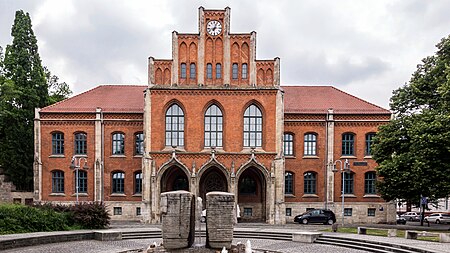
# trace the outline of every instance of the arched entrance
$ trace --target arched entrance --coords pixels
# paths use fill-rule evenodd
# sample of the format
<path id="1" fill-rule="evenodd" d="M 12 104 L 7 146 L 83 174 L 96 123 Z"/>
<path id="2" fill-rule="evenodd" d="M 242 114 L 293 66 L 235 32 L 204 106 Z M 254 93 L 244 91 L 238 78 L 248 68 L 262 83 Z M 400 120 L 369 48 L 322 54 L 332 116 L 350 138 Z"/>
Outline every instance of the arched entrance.
<path id="1" fill-rule="evenodd" d="M 199 187 L 199 194 L 203 201 L 203 208 L 205 208 L 206 204 L 206 193 L 213 191 L 217 191 L 228 192 L 228 189 L 227 180 L 225 176 L 221 170 L 216 167 L 212 167 L 206 170 L 201 177 Z"/>
<path id="2" fill-rule="evenodd" d="M 173 191 L 180 190 L 184 190 L 189 191 L 189 181 L 187 176 L 182 169 L 176 166 L 172 166 L 164 172 L 163 176 L 161 178 L 161 192 Z"/>
<path id="3" fill-rule="evenodd" d="M 240 211 L 241 222 L 266 222 L 266 193 L 267 189 L 266 182 L 265 178 L 261 171 L 254 167 L 249 167 L 244 170 L 239 177 L 238 182 L 238 203 L 241 213 Z"/>

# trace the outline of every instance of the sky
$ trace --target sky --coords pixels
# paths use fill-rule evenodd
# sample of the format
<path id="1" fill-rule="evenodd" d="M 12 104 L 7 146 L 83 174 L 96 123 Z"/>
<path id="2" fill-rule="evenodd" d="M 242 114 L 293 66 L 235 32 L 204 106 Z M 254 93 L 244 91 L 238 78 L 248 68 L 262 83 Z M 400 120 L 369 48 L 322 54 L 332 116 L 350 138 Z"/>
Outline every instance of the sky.
<path id="1" fill-rule="evenodd" d="M 313 0 L 260 0 L 256 1 L 238 0 L 182 0 L 135 0 L 131 1 L 105 0 L 0 0 L 0 46 L 4 48 L 12 43 L 11 30 L 16 10 L 22 9 L 30 14 L 43 65 L 65 82 L 69 84 L 75 95 L 103 84 L 147 84 L 147 65 L 148 57 L 167 59 L 171 57 L 171 32 L 198 33 L 198 9 L 201 5 L 207 9 L 223 9 L 227 6 L 231 8 L 231 33 L 257 32 L 257 59 L 281 58 L 281 85 L 330 85 L 370 102 L 388 109 L 392 91 L 407 83 L 423 58 L 435 54 L 435 45 L 450 34 L 450 0 L 341 0 L 337 1 Z"/>

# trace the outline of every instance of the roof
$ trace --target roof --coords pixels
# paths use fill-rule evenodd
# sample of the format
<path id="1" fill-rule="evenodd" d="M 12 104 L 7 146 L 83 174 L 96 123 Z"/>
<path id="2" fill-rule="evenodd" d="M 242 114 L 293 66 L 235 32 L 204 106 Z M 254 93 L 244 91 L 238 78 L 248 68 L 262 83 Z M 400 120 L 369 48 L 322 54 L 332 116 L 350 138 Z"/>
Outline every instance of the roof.
<path id="1" fill-rule="evenodd" d="M 329 108 L 333 109 L 335 114 L 391 114 L 388 110 L 375 105 L 342 91 L 331 86 L 281 86 L 285 93 L 284 99 L 285 103 L 285 113 L 325 114 Z M 46 107 L 41 110 L 41 112 L 64 112 L 68 113 L 73 112 L 95 112 L 96 108 L 101 108 L 103 112 L 143 113 L 144 105 L 144 100 L 143 93 L 148 85 L 102 85 L 75 96 Z"/>
<path id="2" fill-rule="evenodd" d="M 284 105 L 285 113 L 300 113 L 313 114 L 318 113 L 320 114 L 327 113 L 328 109 L 332 108 L 335 114 L 390 114 L 390 111 L 342 91 L 332 86 L 281 86 L 285 92 L 284 99 Z"/>
<path id="3" fill-rule="evenodd" d="M 41 112 L 95 112 L 97 108 L 101 108 L 103 112 L 119 112 L 132 113 L 136 112 L 143 113 L 144 103 L 144 95 L 143 93 L 148 86 L 146 85 L 101 85 L 85 92 L 51 105 L 42 109 Z"/>

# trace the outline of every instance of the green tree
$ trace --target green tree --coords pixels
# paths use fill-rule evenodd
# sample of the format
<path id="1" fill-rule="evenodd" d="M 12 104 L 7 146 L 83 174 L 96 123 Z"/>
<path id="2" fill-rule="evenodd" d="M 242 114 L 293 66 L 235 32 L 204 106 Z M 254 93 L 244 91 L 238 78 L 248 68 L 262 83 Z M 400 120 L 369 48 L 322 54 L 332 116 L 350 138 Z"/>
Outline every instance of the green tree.
<path id="1" fill-rule="evenodd" d="M 374 159 L 378 162 L 377 170 L 382 179 L 377 186 L 379 192 L 386 201 L 397 199 L 410 203 L 419 204 L 420 196 L 426 196 L 432 201 L 450 195 L 450 36 L 437 43 L 437 51 L 434 56 L 427 57 L 419 64 L 410 81 L 402 87 L 394 91 L 390 104 L 393 114 L 393 118 L 389 124 L 382 126 L 376 136 L 373 151 Z"/>
<path id="2" fill-rule="evenodd" d="M 37 40 L 33 32 L 29 14 L 21 10 L 16 12 L 15 18 L 11 33 L 13 40 L 12 44 L 6 47 L 4 58 L 0 60 L 0 165 L 8 177 L 16 186 L 18 190 L 33 190 L 34 137 L 33 133 L 34 125 L 34 109 L 44 107 L 71 94 L 66 84 L 60 85 L 57 78 L 52 80 L 47 80 L 46 75 L 51 76 L 50 72 L 45 70 L 42 66 L 38 51 Z M 67 90 L 59 91 L 60 86 Z"/>

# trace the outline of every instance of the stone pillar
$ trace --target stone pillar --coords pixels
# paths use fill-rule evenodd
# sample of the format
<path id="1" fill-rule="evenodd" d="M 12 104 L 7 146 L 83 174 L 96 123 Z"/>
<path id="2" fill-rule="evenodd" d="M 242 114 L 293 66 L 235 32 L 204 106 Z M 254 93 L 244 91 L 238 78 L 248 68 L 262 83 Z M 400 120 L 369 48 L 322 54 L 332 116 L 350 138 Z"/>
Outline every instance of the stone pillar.
<path id="1" fill-rule="evenodd" d="M 162 226 L 162 230 L 163 244 L 166 249 L 178 249 L 191 247 L 194 241 L 195 231 L 194 219 L 195 205 L 194 197 L 192 193 L 185 191 L 173 191 L 171 192 L 166 192 L 161 194 L 161 204 Z"/>
<path id="2" fill-rule="evenodd" d="M 103 161 L 102 156 L 103 152 L 103 139 L 104 141 L 102 128 L 103 120 L 103 116 L 101 108 L 96 108 L 95 131 L 95 141 L 94 168 L 94 201 L 103 201 L 103 180 L 104 176 L 102 172 Z"/>
<path id="3" fill-rule="evenodd" d="M 173 31 L 172 34 L 172 61 L 173 59 L 172 66 L 172 72 L 171 85 L 173 86 L 177 86 L 178 82 L 179 82 L 178 77 L 179 60 L 178 43 L 178 33 L 175 31 Z"/>
<path id="4" fill-rule="evenodd" d="M 277 57 L 273 60 L 275 60 L 274 67 L 274 80 L 273 78 L 274 84 L 272 84 L 276 87 L 279 87 L 280 85 L 280 59 L 281 58 Z"/>
<path id="5" fill-rule="evenodd" d="M 152 205 L 151 207 L 152 202 L 151 195 L 152 191 L 151 189 L 152 185 L 151 181 L 152 179 L 151 175 L 152 171 L 151 170 L 152 160 L 148 152 L 151 150 L 151 96 L 150 89 L 146 89 L 144 97 L 144 108 L 143 123 L 144 145 L 144 152 L 142 160 L 142 205 L 143 209 L 142 212 L 142 221 L 145 223 L 150 223 L 151 221 Z"/>
<path id="6" fill-rule="evenodd" d="M 148 86 L 150 87 L 154 85 L 155 83 L 155 76 L 154 63 L 154 59 L 153 57 L 149 57 L 148 60 Z"/>
<path id="7" fill-rule="evenodd" d="M 256 32 L 254 31 L 251 32 L 250 43 L 250 56 L 249 73 L 250 73 L 249 77 L 249 82 L 250 86 L 256 86 L 256 42 Z"/>
<path id="8" fill-rule="evenodd" d="M 223 43 L 224 41 L 223 48 L 223 80 L 224 84 L 230 84 L 230 74 L 231 62 L 230 64 L 231 59 L 230 40 L 229 31 L 230 33 L 230 8 L 226 6 L 225 10 L 223 38 Z"/>
<path id="9" fill-rule="evenodd" d="M 198 43 L 197 58 L 198 59 L 197 64 L 197 81 L 199 86 L 203 86 L 205 84 L 204 77 L 204 67 L 205 61 L 204 63 L 205 47 L 205 26 L 204 9 L 203 7 L 199 7 L 199 24 L 198 22 L 199 28 L 199 34 L 200 34 Z"/>
<path id="10" fill-rule="evenodd" d="M 333 109 L 329 108 L 328 111 L 326 121 L 326 146 L 327 144 L 326 151 L 327 149 L 326 158 L 326 176 L 325 174 L 326 180 L 326 203 L 334 203 L 334 174 L 333 170 L 334 150 L 334 119 L 333 117 L 334 113 Z"/>
<path id="11" fill-rule="evenodd" d="M 230 250 L 233 237 L 234 222 L 235 210 L 235 199 L 234 194 L 226 192 L 210 192 L 206 194 L 206 213 L 207 217 L 206 218 L 207 226 L 206 231 L 207 235 L 207 239 L 206 246 L 212 248 L 217 249 L 221 249 L 224 247 Z"/>
<path id="12" fill-rule="evenodd" d="M 40 108 L 35 108 L 34 129 L 34 151 L 35 153 L 33 169 L 34 183 L 34 201 L 38 201 L 42 200 L 42 171 L 41 148 L 41 129 L 40 112 Z"/>

